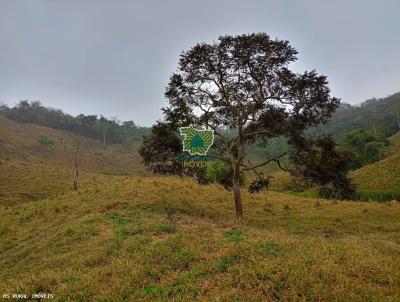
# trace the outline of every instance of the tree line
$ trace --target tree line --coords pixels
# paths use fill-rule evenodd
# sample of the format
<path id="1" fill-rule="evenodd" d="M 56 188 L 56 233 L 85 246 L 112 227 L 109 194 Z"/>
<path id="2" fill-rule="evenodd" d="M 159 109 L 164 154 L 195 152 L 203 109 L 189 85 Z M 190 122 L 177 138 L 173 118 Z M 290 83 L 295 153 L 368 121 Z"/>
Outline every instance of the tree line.
<path id="1" fill-rule="evenodd" d="M 346 135 L 346 133 L 355 129 L 361 129 L 370 132 L 376 137 L 380 137 L 387 138 L 400 130 L 400 91 L 387 97 L 377 99 L 375 98 L 365 101 L 359 105 L 351 105 L 343 102 L 341 105 L 332 117 L 325 125 L 320 125 L 311 129 L 310 132 L 314 134 L 322 134 L 329 133 L 333 134 L 336 138 L 341 139 Z"/>
<path id="2" fill-rule="evenodd" d="M 115 119 L 108 119 L 102 116 L 80 114 L 75 117 L 71 115 L 67 114 L 60 110 L 44 106 L 38 101 L 32 101 L 22 100 L 12 108 L 5 105 L 0 106 L 0 113 L 8 118 L 18 122 L 27 123 L 31 123 L 45 126 L 57 129 L 70 131 L 83 136 L 102 140 L 104 146 L 108 144 L 125 144 L 135 140 L 141 140 L 143 136 L 149 133 L 149 128 L 137 126 L 133 121 L 129 121 L 121 122 Z"/>

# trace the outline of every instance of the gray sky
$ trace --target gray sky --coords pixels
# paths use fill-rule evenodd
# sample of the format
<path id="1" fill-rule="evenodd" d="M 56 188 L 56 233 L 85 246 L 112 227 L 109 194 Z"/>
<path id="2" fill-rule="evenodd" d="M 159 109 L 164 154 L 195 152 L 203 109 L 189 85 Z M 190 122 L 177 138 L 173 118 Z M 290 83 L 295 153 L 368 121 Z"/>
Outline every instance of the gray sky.
<path id="1" fill-rule="evenodd" d="M 141 125 L 150 125 L 161 116 L 160 108 L 165 104 L 163 95 L 169 76 L 176 69 L 179 53 L 198 42 L 215 40 L 219 35 L 258 32 L 266 32 L 272 37 L 289 40 L 299 52 L 299 60 L 293 65 L 293 69 L 300 72 L 314 68 L 328 77 L 333 94 L 344 101 L 355 104 L 372 97 L 383 97 L 400 90 L 400 27 L 399 22 L 400 0 L 369 1 L 365 0 L 354 1 L 350 0 L 330 1 L 315 0 L 295 1 L 254 1 L 182 0 L 178 1 L 66 0 L 0 0 L 0 102 L 12 105 L 21 99 L 40 100 L 44 105 L 59 108 L 71 114 L 102 114 L 108 117 L 117 117 L 121 120 L 132 120 Z"/>

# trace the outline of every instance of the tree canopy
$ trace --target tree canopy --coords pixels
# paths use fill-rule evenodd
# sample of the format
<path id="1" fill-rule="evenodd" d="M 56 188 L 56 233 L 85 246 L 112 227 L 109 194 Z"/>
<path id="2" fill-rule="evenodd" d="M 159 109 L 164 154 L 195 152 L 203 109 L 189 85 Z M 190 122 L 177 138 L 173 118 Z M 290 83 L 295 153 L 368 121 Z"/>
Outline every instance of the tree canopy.
<path id="1" fill-rule="evenodd" d="M 252 163 L 247 156 L 245 148 L 246 144 L 257 142 L 266 142 L 277 137 L 286 137 L 289 144 L 295 146 L 293 153 L 311 149 L 305 143 L 305 131 L 310 127 L 326 122 L 340 105 L 340 99 L 331 96 L 326 76 L 320 75 L 315 71 L 307 71 L 301 74 L 291 71 L 288 66 L 297 59 L 297 52 L 287 41 L 271 38 L 264 33 L 233 36 L 222 36 L 212 43 L 200 43 L 180 55 L 177 72 L 171 75 L 165 94 L 169 105 L 163 109 L 164 119 L 152 129 L 153 139 L 148 138 L 143 147 L 142 154 L 151 149 L 150 140 L 157 141 L 159 127 L 165 127 L 171 131 L 169 138 L 178 137 L 178 127 L 191 125 L 201 128 L 214 130 L 215 136 L 214 157 L 229 164 L 232 170 L 232 181 L 237 218 L 241 219 L 243 215 L 240 188 L 240 176 L 243 171 L 251 170 L 257 173 L 255 169 L 276 161 L 281 168 L 290 171 L 289 167 L 282 167 L 279 160 L 286 155 L 286 152 L 270 158 L 260 163 Z M 144 163 L 152 169 L 154 166 L 154 161 L 144 157 Z M 166 160 L 160 164 L 169 164 Z"/>

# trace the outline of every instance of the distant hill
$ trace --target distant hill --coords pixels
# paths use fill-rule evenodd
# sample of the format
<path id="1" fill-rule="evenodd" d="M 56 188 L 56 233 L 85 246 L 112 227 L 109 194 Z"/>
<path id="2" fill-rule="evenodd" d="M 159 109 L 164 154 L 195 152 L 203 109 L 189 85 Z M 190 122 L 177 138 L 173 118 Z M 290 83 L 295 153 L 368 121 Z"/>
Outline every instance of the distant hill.
<path id="1" fill-rule="evenodd" d="M 61 110 L 43 106 L 39 101 L 30 102 L 25 100 L 20 102 L 13 107 L 4 106 L 0 106 L 0 114 L 12 120 L 23 123 L 27 123 L 50 127 L 50 128 L 69 131 L 87 137 L 102 140 L 104 145 L 111 144 L 124 144 L 139 140 L 150 131 L 149 128 L 137 126 L 133 121 L 129 121 L 121 122 L 115 119 L 108 119 L 102 116 L 80 114 L 75 117 L 66 113 Z"/>
<path id="2" fill-rule="evenodd" d="M 33 124 L 15 122 L 0 115 L 0 160 L 7 161 L 11 161 L 15 160 L 43 164 L 50 164 L 70 168 L 69 153 L 65 149 L 63 140 L 69 148 L 75 142 L 79 142 L 80 146 L 80 169 L 84 171 L 102 173 L 102 172 L 117 173 L 133 173 L 143 169 L 140 156 L 137 152 L 139 142 L 135 141 L 127 145 L 115 144 L 103 146 L 102 141 L 89 138 L 66 131 L 59 130 Z M 42 139 L 49 140 L 48 144 L 41 142 Z"/>
<path id="3" fill-rule="evenodd" d="M 348 131 L 356 129 L 362 129 L 371 131 L 384 137 L 389 137 L 400 130 L 400 91 L 387 97 L 378 99 L 371 99 L 364 102 L 359 105 L 352 105 L 344 103 L 336 112 L 330 121 L 325 125 L 321 125 L 311 130 L 312 133 L 317 134 L 329 133 L 333 134 L 340 139 L 342 134 Z"/>

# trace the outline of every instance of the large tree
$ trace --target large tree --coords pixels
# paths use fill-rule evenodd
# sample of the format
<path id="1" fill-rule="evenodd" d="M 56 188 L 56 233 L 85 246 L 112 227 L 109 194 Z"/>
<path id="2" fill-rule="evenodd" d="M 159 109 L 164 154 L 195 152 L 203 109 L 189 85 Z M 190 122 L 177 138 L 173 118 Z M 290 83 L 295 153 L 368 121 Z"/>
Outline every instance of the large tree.
<path id="1" fill-rule="evenodd" d="M 288 69 L 288 65 L 296 60 L 297 51 L 287 41 L 271 38 L 264 33 L 233 36 L 221 36 L 212 44 L 201 43 L 181 54 L 177 71 L 171 75 L 165 94 L 168 104 L 163 110 L 165 119 L 152 130 L 160 131 L 159 127 L 163 125 L 176 132 L 179 126 L 192 125 L 199 128 L 211 129 L 215 132 L 216 157 L 228 163 L 232 169 L 232 185 L 237 219 L 241 221 L 243 214 L 240 180 L 240 176 L 243 171 L 256 169 L 275 161 L 284 170 L 279 160 L 287 154 L 283 153 L 259 163 L 253 163 L 246 157 L 245 144 L 257 142 L 267 142 L 272 138 L 284 136 L 297 151 L 304 141 L 304 131 L 311 126 L 326 122 L 339 105 L 341 100 L 331 96 L 326 76 L 317 74 L 315 70 L 299 74 Z"/>

